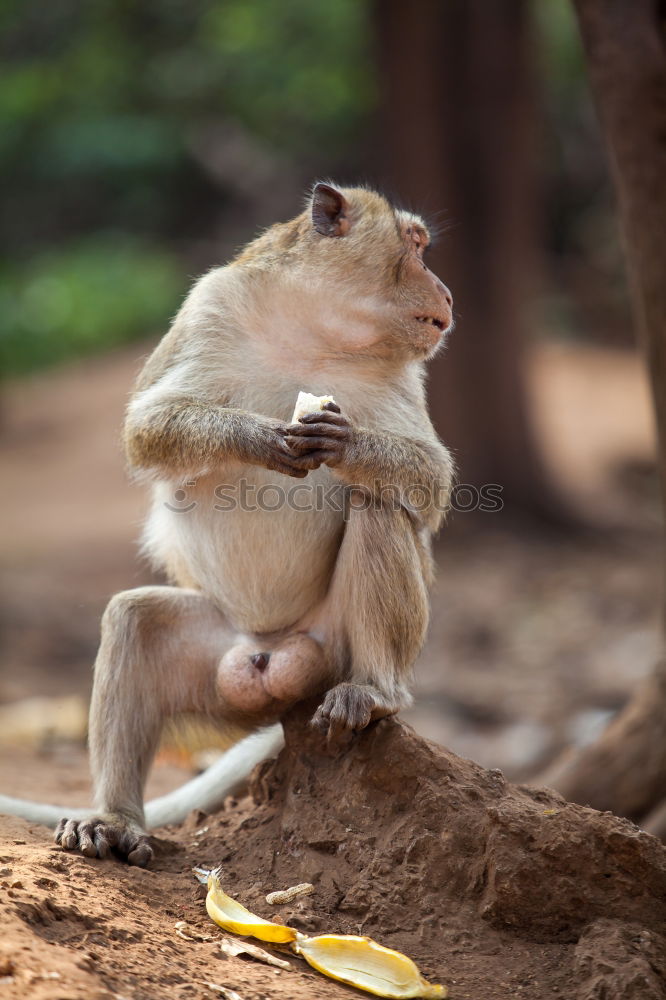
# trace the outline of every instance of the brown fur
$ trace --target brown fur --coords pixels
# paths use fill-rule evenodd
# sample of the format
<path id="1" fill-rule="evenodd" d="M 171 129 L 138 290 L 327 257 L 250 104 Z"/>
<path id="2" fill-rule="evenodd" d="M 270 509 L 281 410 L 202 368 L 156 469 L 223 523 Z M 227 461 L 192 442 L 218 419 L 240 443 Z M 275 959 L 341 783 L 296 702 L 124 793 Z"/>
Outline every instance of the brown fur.
<path id="1" fill-rule="evenodd" d="M 451 459 L 428 421 L 423 390 L 423 361 L 433 353 L 451 319 L 451 296 L 421 261 L 429 236 L 421 219 L 395 210 L 375 191 L 318 185 L 303 214 L 262 234 L 225 267 L 209 272 L 192 290 L 170 330 L 144 366 L 128 411 L 123 440 L 131 469 L 154 482 L 154 503 L 143 543 L 152 560 L 168 572 L 176 586 L 145 588 L 115 596 L 104 618 L 91 715 L 91 750 L 100 814 L 92 821 L 62 821 L 56 837 L 64 846 L 102 855 L 114 844 L 134 863 L 144 864 L 151 856 L 143 825 L 142 787 L 165 717 L 196 710 L 248 729 L 275 719 L 300 696 L 330 688 L 313 721 L 333 738 L 408 704 L 411 671 L 427 629 L 431 534 L 438 529 L 452 474 Z M 348 509 L 257 511 L 214 509 L 219 484 L 288 489 L 300 478 L 306 493 L 337 485 Z M 290 425 L 290 415 L 299 389 L 334 395 L 338 405 Z M 193 505 L 184 512 L 168 501 L 182 488 Z M 429 501 L 411 504 L 409 487 L 425 488 Z"/>

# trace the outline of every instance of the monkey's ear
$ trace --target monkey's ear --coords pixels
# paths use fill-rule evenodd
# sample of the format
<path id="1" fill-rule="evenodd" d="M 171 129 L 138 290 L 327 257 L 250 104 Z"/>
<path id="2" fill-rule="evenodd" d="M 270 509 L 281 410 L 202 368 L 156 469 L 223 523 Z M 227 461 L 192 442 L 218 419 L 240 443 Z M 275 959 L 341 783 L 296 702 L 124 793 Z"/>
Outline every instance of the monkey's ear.
<path id="1" fill-rule="evenodd" d="M 314 188 L 312 198 L 312 220 L 314 229 L 323 236 L 336 237 L 344 236 L 348 233 L 350 226 L 347 214 L 348 204 L 343 194 L 332 186 L 322 183 L 317 183 Z"/>

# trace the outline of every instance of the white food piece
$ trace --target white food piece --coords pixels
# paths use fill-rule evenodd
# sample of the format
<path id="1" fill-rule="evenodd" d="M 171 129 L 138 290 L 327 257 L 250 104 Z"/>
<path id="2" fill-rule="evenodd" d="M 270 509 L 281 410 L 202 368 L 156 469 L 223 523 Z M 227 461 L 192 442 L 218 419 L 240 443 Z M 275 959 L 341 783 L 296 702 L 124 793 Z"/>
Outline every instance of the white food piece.
<path id="1" fill-rule="evenodd" d="M 301 390 L 298 395 L 291 423 L 297 422 L 303 416 L 307 414 L 323 410 L 325 405 L 330 402 L 335 403 L 334 397 L 327 395 L 317 396 Z"/>

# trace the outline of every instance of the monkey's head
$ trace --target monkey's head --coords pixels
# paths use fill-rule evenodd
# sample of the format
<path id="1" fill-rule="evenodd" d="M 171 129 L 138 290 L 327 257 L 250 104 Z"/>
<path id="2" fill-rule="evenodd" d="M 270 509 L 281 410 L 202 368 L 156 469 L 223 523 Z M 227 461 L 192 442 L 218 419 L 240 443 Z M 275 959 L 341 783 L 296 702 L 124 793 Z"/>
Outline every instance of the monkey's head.
<path id="1" fill-rule="evenodd" d="M 435 352 L 452 323 L 452 297 L 444 283 L 429 270 L 423 259 L 431 239 L 425 224 L 419 217 L 392 207 L 383 196 L 363 188 L 340 188 L 327 183 L 316 183 L 305 212 L 290 223 L 273 227 L 249 248 L 239 261 L 259 261 L 268 250 L 277 293 L 271 304 L 292 323 L 298 323 L 313 349 L 323 349 L 328 356 L 362 355 L 371 357 L 426 358 Z"/>

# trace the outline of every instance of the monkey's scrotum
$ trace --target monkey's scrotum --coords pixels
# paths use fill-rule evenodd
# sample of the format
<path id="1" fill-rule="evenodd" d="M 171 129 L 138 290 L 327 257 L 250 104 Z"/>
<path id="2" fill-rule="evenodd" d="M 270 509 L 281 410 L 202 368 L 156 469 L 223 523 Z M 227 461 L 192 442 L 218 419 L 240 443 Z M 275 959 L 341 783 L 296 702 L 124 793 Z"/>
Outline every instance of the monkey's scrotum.
<path id="1" fill-rule="evenodd" d="M 266 942 L 289 944 L 292 951 L 301 956 L 315 969 L 329 977 L 371 993 L 394 1000 L 409 1000 L 420 997 L 429 1000 L 448 997 L 444 986 L 427 982 L 420 973 L 417 966 L 408 956 L 379 944 L 371 938 L 361 936 L 328 934 L 309 937 L 285 925 L 276 924 L 253 914 L 223 891 L 220 882 L 220 868 L 207 872 L 201 869 L 193 870 L 200 881 L 206 881 L 208 888 L 206 907 L 210 918 L 226 931 L 245 936 L 252 936 Z"/>
<path id="2" fill-rule="evenodd" d="M 258 716 L 264 711 L 272 721 L 278 705 L 285 707 L 322 690 L 327 680 L 327 664 L 321 645 L 312 637 L 302 633 L 295 633 L 273 644 L 272 650 L 261 652 L 255 642 L 240 642 L 227 651 L 220 661 L 216 684 L 217 693 L 229 704 L 239 711 Z"/>
<path id="3" fill-rule="evenodd" d="M 296 423 L 299 419 L 307 414 L 323 410 L 327 403 L 335 403 L 334 397 L 327 395 L 317 396 L 301 390 L 298 395 L 291 423 Z"/>

